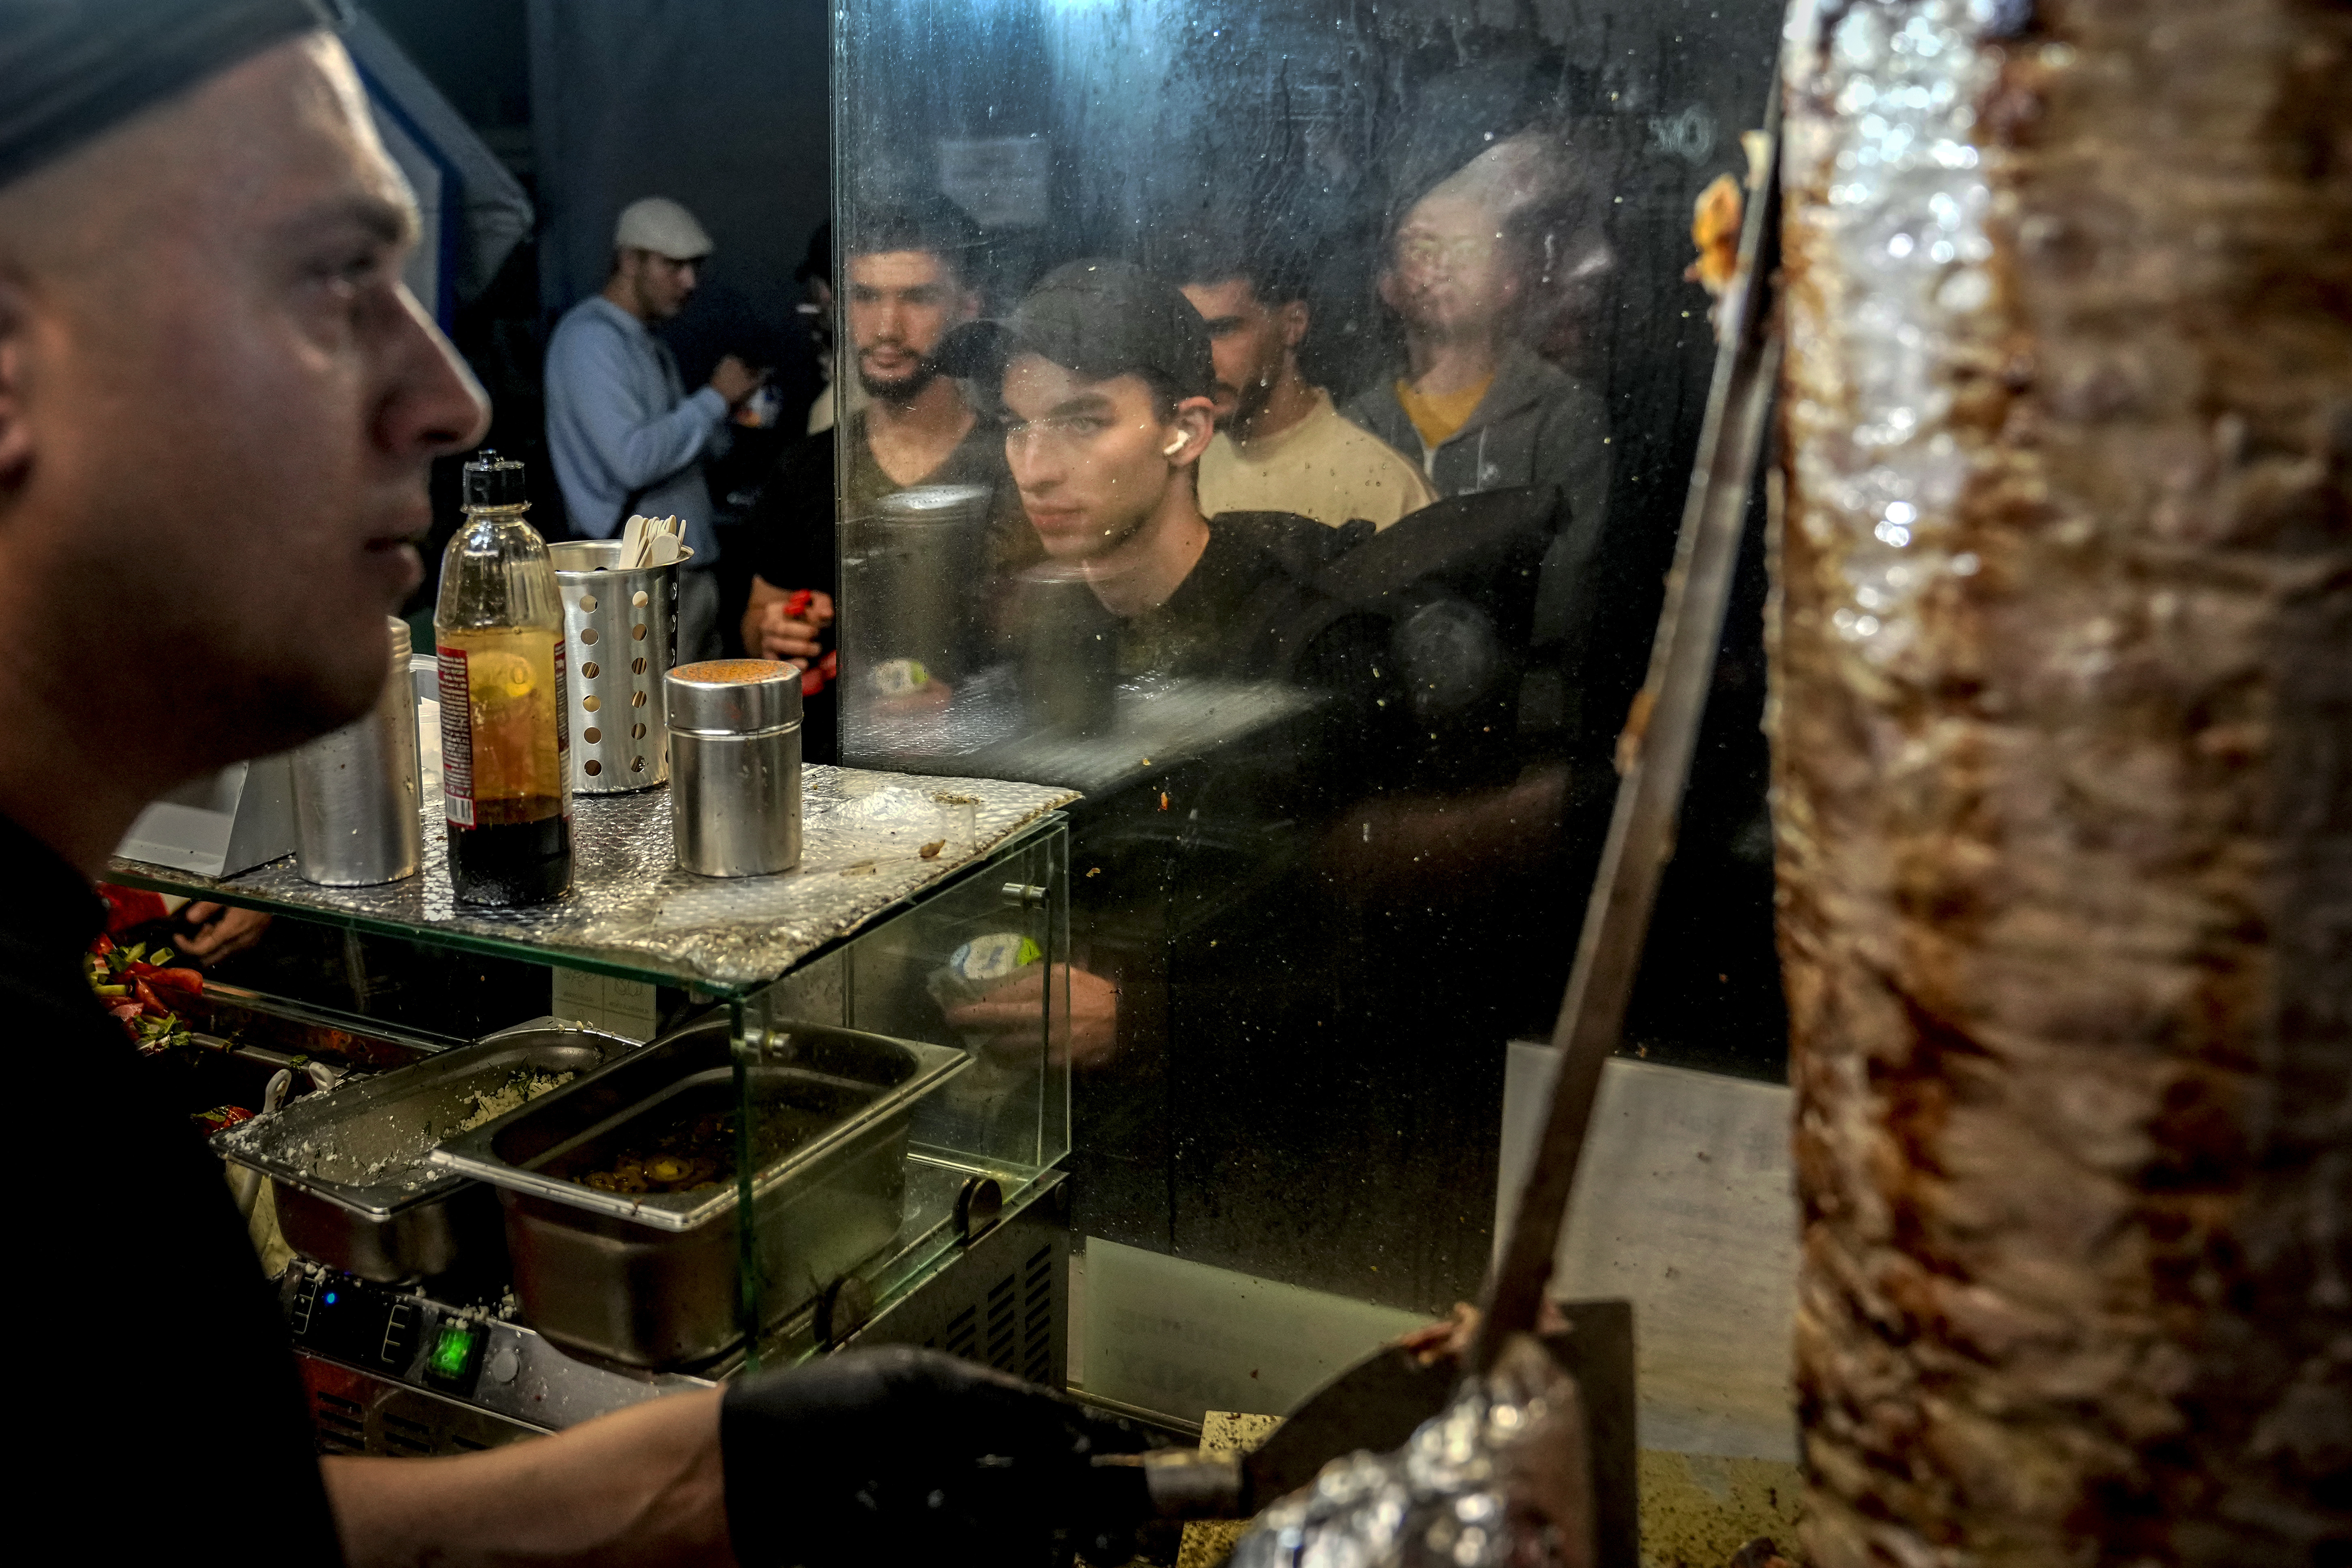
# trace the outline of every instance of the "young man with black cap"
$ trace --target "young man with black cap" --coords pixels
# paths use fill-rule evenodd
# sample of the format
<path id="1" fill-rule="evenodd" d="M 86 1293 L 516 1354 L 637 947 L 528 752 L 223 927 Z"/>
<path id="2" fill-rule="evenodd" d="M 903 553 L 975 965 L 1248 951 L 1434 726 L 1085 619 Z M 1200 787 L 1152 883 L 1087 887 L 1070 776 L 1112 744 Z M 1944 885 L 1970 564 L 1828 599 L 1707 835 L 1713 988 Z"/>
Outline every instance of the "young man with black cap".
<path id="1" fill-rule="evenodd" d="M 1311 850 L 1336 813 L 1413 753 L 1397 728 L 1409 721 L 1385 620 L 1335 594 L 1328 574 L 1353 551 L 1379 542 L 1370 521 L 1335 527 L 1284 511 L 1204 513 L 1196 492 L 1197 466 L 1214 432 L 1216 377 L 1206 321 L 1176 287 L 1126 261 L 1089 258 L 1051 272 L 1004 321 L 968 328 L 950 358 L 1002 392 L 1007 458 L 1025 514 L 1050 563 L 1092 590 L 1041 596 L 1042 613 L 1097 620 L 1123 680 L 1283 682 L 1314 695 L 1293 711 L 1239 731 L 1221 744 L 1089 796 L 1073 814 L 1073 966 L 1069 978 L 1078 1110 L 1093 1131 L 1076 1154 L 1081 1228 L 1118 1240 L 1164 1245 L 1179 1142 L 1202 1143 L 1171 1126 L 1169 1108 L 1205 1079 L 1238 1083 L 1269 1059 L 1265 1043 L 1314 1039 L 1318 983 L 1340 932 L 1314 921 Z M 957 1027 L 978 1035 L 1001 1005 L 1007 1048 L 1018 1041 L 1024 992 L 960 1013 Z"/>
<path id="2" fill-rule="evenodd" d="M 352 65 L 306 0 L 0 0 L 0 686 L 13 720 L 0 754 L 0 848 L 14 879 L 0 910 L 0 1000 L 16 1047 L 19 1171 L 54 1173 L 16 1238 L 29 1299 L 56 1305 L 18 1372 L 41 1437 L 16 1464 L 27 1526 L 68 1555 L 131 1563 L 223 1554 L 289 1562 L 857 1563 L 1042 1558 L 1099 1497 L 1086 1454 L 1128 1439 L 1039 1392 L 925 1352 L 881 1352 L 669 1397 L 502 1450 L 425 1461 L 317 1457 L 283 1329 L 217 1165 L 87 986 L 81 955 L 101 922 L 89 879 L 149 799 L 228 762 L 287 748 L 366 711 L 386 679 L 385 616 L 420 579 L 429 461 L 476 441 L 487 419 L 480 391 L 399 280 L 418 223 L 410 195 L 377 142 Z"/>
<path id="3" fill-rule="evenodd" d="M 1308 650 L 1291 647 L 1282 633 L 1304 616 L 1318 570 L 1372 531 L 1370 523 L 1338 530 L 1288 512 L 1234 512 L 1209 519 L 1199 503 L 1197 466 L 1214 435 L 1216 378 L 1206 322 L 1181 291 L 1130 263 L 1108 258 L 1074 261 L 1048 275 L 1003 324 L 989 329 L 1006 413 L 1005 450 L 1023 508 L 1048 559 L 1077 567 L 1118 625 L 1120 675 L 1260 677 L 1276 673 L 1361 689 L 1378 661 L 1350 656 L 1343 626 Z M 1303 654 L 1328 667 L 1318 674 L 1297 668 Z"/>

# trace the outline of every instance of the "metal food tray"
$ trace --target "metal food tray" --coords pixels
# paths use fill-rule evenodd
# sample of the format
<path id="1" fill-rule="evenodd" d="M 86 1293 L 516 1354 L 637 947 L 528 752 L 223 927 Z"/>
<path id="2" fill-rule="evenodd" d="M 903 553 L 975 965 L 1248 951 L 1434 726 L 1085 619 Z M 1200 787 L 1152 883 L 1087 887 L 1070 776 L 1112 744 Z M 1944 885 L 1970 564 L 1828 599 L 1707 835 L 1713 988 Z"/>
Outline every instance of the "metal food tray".
<path id="1" fill-rule="evenodd" d="M 478 1110 L 477 1097 L 498 1089 L 523 1072 L 590 1074 L 637 1047 L 635 1041 L 548 1018 L 523 1024 L 391 1072 L 355 1080 L 215 1135 L 215 1152 L 271 1179 L 279 1227 L 289 1246 L 309 1258 L 370 1279 L 396 1284 L 448 1273 L 472 1254 L 498 1251 L 499 1228 L 493 1202 L 463 1176 L 430 1162 L 434 1146 Z"/>
<path id="2" fill-rule="evenodd" d="M 726 1352 L 740 1340 L 737 1272 L 739 1182 L 731 1176 L 701 1192 L 634 1194 L 597 1190 L 552 1171 L 592 1164 L 649 1135 L 646 1124 L 700 1110 L 732 1110 L 737 1105 L 728 1023 L 722 1016 L 700 1023 L 535 1101 L 499 1122 L 448 1141 L 433 1156 L 438 1164 L 498 1188 L 521 1313 L 541 1333 L 576 1354 L 642 1368 L 691 1365 Z M 746 1065 L 752 1099 L 811 1119 L 816 1125 L 755 1171 L 752 1184 L 762 1321 L 773 1324 L 888 1244 L 903 1222 L 908 1122 L 916 1104 L 969 1063 L 962 1050 L 832 1026 L 788 1025 L 768 1030 L 762 1058 Z"/>

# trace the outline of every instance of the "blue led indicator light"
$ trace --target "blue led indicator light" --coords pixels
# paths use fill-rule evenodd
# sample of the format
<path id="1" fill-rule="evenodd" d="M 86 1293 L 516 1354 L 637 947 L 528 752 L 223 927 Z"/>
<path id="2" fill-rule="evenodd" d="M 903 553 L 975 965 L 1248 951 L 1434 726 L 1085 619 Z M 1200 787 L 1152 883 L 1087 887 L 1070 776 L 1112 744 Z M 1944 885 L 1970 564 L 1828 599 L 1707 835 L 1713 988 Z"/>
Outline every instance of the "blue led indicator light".
<path id="1" fill-rule="evenodd" d="M 325 1304 L 331 1305 L 337 1301 L 338 1296 L 336 1292 L 331 1291 L 325 1294 L 322 1299 Z"/>

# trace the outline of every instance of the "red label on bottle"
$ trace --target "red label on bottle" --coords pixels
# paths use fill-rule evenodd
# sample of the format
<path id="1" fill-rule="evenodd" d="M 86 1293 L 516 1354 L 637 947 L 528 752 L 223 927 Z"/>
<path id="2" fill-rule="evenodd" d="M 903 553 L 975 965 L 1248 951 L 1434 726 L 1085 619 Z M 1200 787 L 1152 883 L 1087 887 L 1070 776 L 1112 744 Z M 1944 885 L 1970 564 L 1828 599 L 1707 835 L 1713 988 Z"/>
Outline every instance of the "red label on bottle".
<path id="1" fill-rule="evenodd" d="M 464 650 L 443 646 L 436 648 L 442 746 L 442 775 L 446 819 L 453 826 L 470 827 L 476 826 L 470 696 L 467 656 Z"/>

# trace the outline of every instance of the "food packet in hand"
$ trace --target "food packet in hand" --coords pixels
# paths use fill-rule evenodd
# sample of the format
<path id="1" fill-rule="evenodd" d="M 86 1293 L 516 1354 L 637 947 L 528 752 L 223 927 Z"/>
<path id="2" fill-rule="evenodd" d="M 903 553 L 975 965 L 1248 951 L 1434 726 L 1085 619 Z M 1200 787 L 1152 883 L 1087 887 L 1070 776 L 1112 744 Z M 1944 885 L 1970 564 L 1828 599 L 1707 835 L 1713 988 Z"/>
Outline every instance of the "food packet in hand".
<path id="1" fill-rule="evenodd" d="M 1515 1334 L 1491 1373 L 1465 1380 L 1447 1407 L 1419 1427 L 1402 1448 L 1388 1454 L 1360 1453 L 1328 1464 L 1315 1482 L 1266 1509 L 1235 1547 L 1231 1568 L 1288 1568 L 1300 1563 L 1346 1564 L 1357 1568 L 1588 1568 L 1595 1563 L 1591 1447 L 1577 1384 L 1535 1337 Z"/>
<path id="2" fill-rule="evenodd" d="M 1018 932 L 997 932 L 972 939 L 955 949 L 945 964 L 927 976 L 926 988 L 943 1010 L 950 1010 L 985 996 L 1043 959 L 1043 950 L 1034 939 Z"/>

